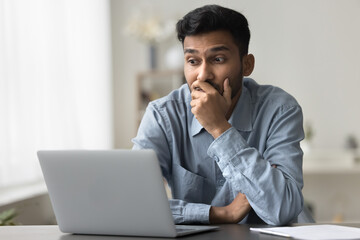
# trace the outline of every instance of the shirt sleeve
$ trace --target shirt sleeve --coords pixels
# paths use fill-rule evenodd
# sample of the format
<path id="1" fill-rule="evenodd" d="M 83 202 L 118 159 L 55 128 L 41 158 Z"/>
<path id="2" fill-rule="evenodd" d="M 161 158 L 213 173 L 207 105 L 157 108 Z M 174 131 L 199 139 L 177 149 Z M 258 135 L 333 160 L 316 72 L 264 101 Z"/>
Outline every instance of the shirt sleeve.
<path id="1" fill-rule="evenodd" d="M 169 142 L 166 136 L 166 130 L 167 132 L 166 123 L 166 119 L 162 116 L 161 111 L 157 109 L 150 103 L 147 108 L 140 124 L 137 135 L 137 136 L 131 140 L 134 144 L 132 150 L 145 149 L 153 149 L 156 153 L 158 158 L 162 173 L 166 180 L 169 181 L 169 177 L 171 166 L 171 153 L 170 146 L 171 142 Z"/>
<path id="2" fill-rule="evenodd" d="M 169 200 L 170 206 L 175 224 L 209 224 L 209 217 L 210 205 L 197 203 L 188 203 L 188 202 L 176 199 L 171 199 Z"/>
<path id="3" fill-rule="evenodd" d="M 149 104 L 139 127 L 137 135 L 132 141 L 134 143 L 133 150 L 142 149 L 153 149 L 157 154 L 163 176 L 171 186 L 172 163 L 171 160 L 171 138 L 167 137 L 169 126 L 166 126 L 168 120 L 165 114 L 160 110 Z M 189 203 L 185 201 L 177 199 L 171 199 L 169 202 L 175 224 L 195 224 L 193 223 L 205 224 L 209 224 L 209 217 L 210 205 L 198 203 Z"/>
<path id="4" fill-rule="evenodd" d="M 282 107 L 280 112 L 273 120 L 266 135 L 265 149 L 262 155 L 255 147 L 250 147 L 239 131 L 232 127 L 225 132 L 212 143 L 208 150 L 208 155 L 216 161 L 224 176 L 233 186 L 234 191 L 244 193 L 255 212 L 266 224 L 277 225 L 286 224 L 295 218 L 300 212 L 303 206 L 303 198 L 301 190 L 303 186 L 302 169 L 302 151 L 300 147 L 300 142 L 304 136 L 302 125 L 302 112 L 300 106 L 286 108 Z"/>

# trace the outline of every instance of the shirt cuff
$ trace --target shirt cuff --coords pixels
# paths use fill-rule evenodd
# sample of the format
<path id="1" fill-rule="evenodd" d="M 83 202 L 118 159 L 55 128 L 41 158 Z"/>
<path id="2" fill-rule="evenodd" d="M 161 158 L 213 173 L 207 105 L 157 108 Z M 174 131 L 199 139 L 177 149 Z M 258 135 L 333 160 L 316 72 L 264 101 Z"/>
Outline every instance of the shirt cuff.
<path id="1" fill-rule="evenodd" d="M 248 147 L 248 145 L 239 132 L 233 127 L 231 127 L 221 135 L 212 142 L 207 151 L 208 155 L 216 161 L 221 169 L 224 169 L 231 159 L 239 153 L 243 149 Z"/>
<path id="2" fill-rule="evenodd" d="M 185 223 L 192 223 L 209 224 L 209 219 L 210 205 L 195 203 L 187 203 L 184 210 L 184 217 Z"/>

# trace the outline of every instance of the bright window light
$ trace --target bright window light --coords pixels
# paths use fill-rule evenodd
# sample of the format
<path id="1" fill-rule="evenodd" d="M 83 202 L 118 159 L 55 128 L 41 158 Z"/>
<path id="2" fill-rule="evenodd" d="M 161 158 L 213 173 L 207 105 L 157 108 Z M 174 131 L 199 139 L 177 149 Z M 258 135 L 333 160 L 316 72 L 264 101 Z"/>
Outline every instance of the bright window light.
<path id="1" fill-rule="evenodd" d="M 100 0 L 31 0 L 0 0 L 0 187 L 2 187 L 34 181 L 42 177 L 36 154 L 39 149 L 107 149 L 113 147 L 112 112 L 110 9 L 108 1 Z"/>

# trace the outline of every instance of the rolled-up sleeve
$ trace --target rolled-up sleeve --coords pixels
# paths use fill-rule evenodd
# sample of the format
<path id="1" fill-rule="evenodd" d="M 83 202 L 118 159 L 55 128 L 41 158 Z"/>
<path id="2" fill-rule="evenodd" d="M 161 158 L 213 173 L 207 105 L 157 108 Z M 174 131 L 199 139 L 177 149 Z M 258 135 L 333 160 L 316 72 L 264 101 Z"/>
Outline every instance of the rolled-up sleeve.
<path id="1" fill-rule="evenodd" d="M 224 176 L 231 184 L 235 192 L 240 192 L 245 194 L 250 204 L 258 216 L 265 222 L 272 225 L 279 225 L 286 224 L 297 216 L 303 208 L 303 198 L 301 190 L 303 186 L 302 167 L 302 151 L 300 147 L 300 142 L 304 137 L 302 122 L 302 112 L 299 106 L 286 107 L 282 106 L 274 117 L 267 132 L 262 134 L 266 136 L 262 147 L 264 150 L 261 154 L 258 149 L 249 145 L 238 130 L 233 127 L 229 129 L 225 132 L 212 143 L 208 149 L 208 155 L 216 161 Z"/>
<path id="2" fill-rule="evenodd" d="M 209 217 L 210 205 L 197 203 L 189 203 L 185 201 L 174 199 L 170 199 L 172 200 L 169 200 L 171 210 L 176 224 L 191 224 L 195 223 L 202 224 L 209 224 Z"/>

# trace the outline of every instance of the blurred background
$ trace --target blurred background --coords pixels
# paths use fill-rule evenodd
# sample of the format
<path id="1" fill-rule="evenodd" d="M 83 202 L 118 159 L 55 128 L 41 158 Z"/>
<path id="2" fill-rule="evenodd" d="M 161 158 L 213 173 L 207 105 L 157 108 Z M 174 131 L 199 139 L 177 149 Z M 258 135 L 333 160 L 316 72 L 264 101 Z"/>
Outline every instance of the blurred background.
<path id="1" fill-rule="evenodd" d="M 174 1 L 154 0 L 0 0 L 0 212 L 8 216 L 16 215 L 8 209 L 16 209 L 17 216 L 8 218 L 20 224 L 51 224 L 55 222 L 35 152 L 40 149 L 99 149 L 132 148 L 131 140 L 135 135 L 144 110 L 148 102 L 165 95 L 182 84 L 184 80 L 182 70 L 183 64 L 182 47 L 176 38 L 174 26 L 177 20 L 194 8 L 213 3 L 232 8 L 243 13 L 248 19 L 251 32 L 250 51 L 256 58 L 255 70 L 251 76 L 259 83 L 279 86 L 294 96 L 303 108 L 306 137 L 302 144 L 304 152 L 304 194 L 306 202 L 318 222 L 360 222 L 360 187 L 360 167 L 358 146 L 360 135 L 360 112 L 357 107 L 360 102 L 360 45 L 360 1 L 312 0 L 293 1 L 279 0 Z"/>

